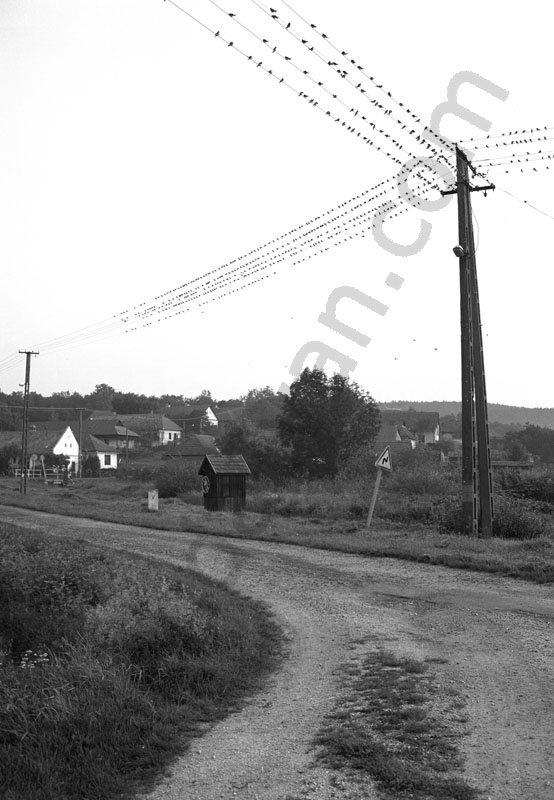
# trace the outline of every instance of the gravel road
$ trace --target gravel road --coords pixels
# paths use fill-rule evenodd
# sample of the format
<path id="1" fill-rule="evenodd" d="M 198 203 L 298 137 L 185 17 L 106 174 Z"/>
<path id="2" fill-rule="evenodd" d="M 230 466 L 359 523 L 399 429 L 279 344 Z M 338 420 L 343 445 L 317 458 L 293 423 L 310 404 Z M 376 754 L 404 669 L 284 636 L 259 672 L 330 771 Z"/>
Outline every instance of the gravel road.
<path id="1" fill-rule="evenodd" d="M 554 799 L 554 588 L 494 576 L 382 558 L 371 558 L 279 544 L 212 537 L 202 534 L 168 532 L 0 507 L 0 519 L 154 556 L 159 559 L 192 567 L 270 605 L 290 640 L 290 654 L 265 687 L 244 706 L 194 742 L 187 754 L 173 765 L 170 775 L 162 780 L 147 800 L 301 800 L 370 800 L 379 796 L 369 783 L 363 788 L 315 764 L 311 741 L 325 713 L 333 707 L 340 692 L 340 667 L 353 657 L 383 647 L 401 656 L 445 658 L 447 663 L 432 666 L 440 686 L 458 688 L 467 704 L 468 732 L 459 744 L 465 756 L 465 778 L 492 800 L 550 800 Z"/>

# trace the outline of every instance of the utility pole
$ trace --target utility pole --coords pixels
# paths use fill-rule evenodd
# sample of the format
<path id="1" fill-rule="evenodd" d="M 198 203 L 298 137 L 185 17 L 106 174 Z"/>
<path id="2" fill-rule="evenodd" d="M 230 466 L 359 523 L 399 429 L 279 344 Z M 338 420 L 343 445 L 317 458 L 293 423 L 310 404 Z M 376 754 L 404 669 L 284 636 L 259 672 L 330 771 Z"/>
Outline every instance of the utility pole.
<path id="1" fill-rule="evenodd" d="M 24 389 L 23 423 L 22 428 L 22 449 L 20 480 L 20 493 L 26 494 L 27 474 L 27 450 L 28 428 L 29 397 L 30 387 L 30 372 L 31 356 L 40 354 L 38 352 L 30 351 L 19 351 L 19 353 L 26 355 L 26 365 Z"/>
<path id="2" fill-rule="evenodd" d="M 471 204 L 470 192 L 494 189 L 493 185 L 474 187 L 470 186 L 469 169 L 474 171 L 464 152 L 456 147 L 457 169 L 457 190 L 443 192 L 443 194 L 457 194 L 459 245 L 454 248 L 454 252 L 459 259 L 460 287 L 461 352 L 462 390 L 462 510 L 464 532 L 490 537 L 493 530 L 493 508 L 492 483 L 484 361 Z"/>
<path id="3" fill-rule="evenodd" d="M 78 434 L 79 438 L 78 443 L 79 448 L 78 465 L 78 478 L 82 478 L 82 461 L 83 463 L 82 454 L 82 425 L 83 421 L 82 416 L 83 409 L 79 407 L 79 427 Z"/>

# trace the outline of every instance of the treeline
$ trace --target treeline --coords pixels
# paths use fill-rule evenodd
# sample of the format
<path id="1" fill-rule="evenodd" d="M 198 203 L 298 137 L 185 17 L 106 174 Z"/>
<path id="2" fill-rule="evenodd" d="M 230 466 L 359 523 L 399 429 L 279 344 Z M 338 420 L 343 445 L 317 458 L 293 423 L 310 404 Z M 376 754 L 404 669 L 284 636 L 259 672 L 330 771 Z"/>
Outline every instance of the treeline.
<path id="1" fill-rule="evenodd" d="M 527 424 L 554 429 L 554 408 L 531 408 L 492 403 L 488 403 L 488 414 L 490 423 L 496 423 L 506 426 L 516 426 L 523 427 Z M 418 411 L 426 411 L 438 413 L 440 417 L 457 416 L 461 413 L 461 403 L 456 401 L 410 401 L 392 400 L 385 403 L 380 403 L 381 408 L 385 407 L 405 410 L 412 409 Z"/>

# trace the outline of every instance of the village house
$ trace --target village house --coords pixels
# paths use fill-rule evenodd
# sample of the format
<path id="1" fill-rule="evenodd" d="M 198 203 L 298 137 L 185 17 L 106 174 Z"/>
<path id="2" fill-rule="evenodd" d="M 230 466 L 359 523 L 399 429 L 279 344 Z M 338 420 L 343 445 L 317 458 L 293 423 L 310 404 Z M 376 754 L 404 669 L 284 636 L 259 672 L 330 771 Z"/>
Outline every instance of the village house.
<path id="1" fill-rule="evenodd" d="M 207 434 L 218 425 L 218 419 L 213 409 L 209 403 L 197 403 L 171 406 L 167 409 L 166 413 L 169 418 L 180 426 L 183 432 L 183 436 L 190 434 Z"/>
<path id="2" fill-rule="evenodd" d="M 391 409 L 385 407 L 380 410 L 381 414 L 381 421 L 382 425 L 390 425 L 403 426 L 414 434 L 416 443 L 422 445 L 435 444 L 439 442 L 440 436 L 440 429 L 439 414 L 436 412 L 427 412 L 411 410 Z"/>
<path id="3" fill-rule="evenodd" d="M 101 421 L 105 423 L 110 422 L 114 425 L 119 442 L 118 447 L 126 446 L 129 441 L 129 448 L 137 446 L 149 447 L 162 446 L 175 443 L 182 438 L 182 427 L 163 414 L 145 414 L 117 415 L 112 412 L 104 412 L 104 416 L 100 416 L 100 412 L 96 412 L 90 417 L 90 422 L 96 424 Z M 111 441 L 110 437 L 106 438 L 97 432 L 99 428 L 92 427 L 91 430 L 95 436 L 105 441 Z M 118 426 L 127 432 L 117 431 Z M 125 445 L 122 444 L 125 437 Z"/>
<path id="4" fill-rule="evenodd" d="M 53 456 L 63 456 L 67 461 L 69 468 L 76 471 L 78 467 L 79 457 L 79 443 L 71 427 L 63 423 L 59 423 L 58 430 L 37 430 L 29 429 L 27 437 L 27 448 L 28 462 L 24 467 L 33 469 L 42 457 Z M 0 448 L 12 446 L 17 447 L 21 453 L 22 433 L 17 431 L 0 432 Z"/>

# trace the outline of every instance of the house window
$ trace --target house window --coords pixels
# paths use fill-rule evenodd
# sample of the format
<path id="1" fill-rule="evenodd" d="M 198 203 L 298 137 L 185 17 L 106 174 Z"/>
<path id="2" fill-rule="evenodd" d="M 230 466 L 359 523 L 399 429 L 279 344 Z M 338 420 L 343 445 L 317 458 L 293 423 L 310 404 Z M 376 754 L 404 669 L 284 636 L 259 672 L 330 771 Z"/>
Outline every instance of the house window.
<path id="1" fill-rule="evenodd" d="M 111 466 L 111 455 L 107 454 L 105 455 L 104 456 L 104 466 Z"/>

